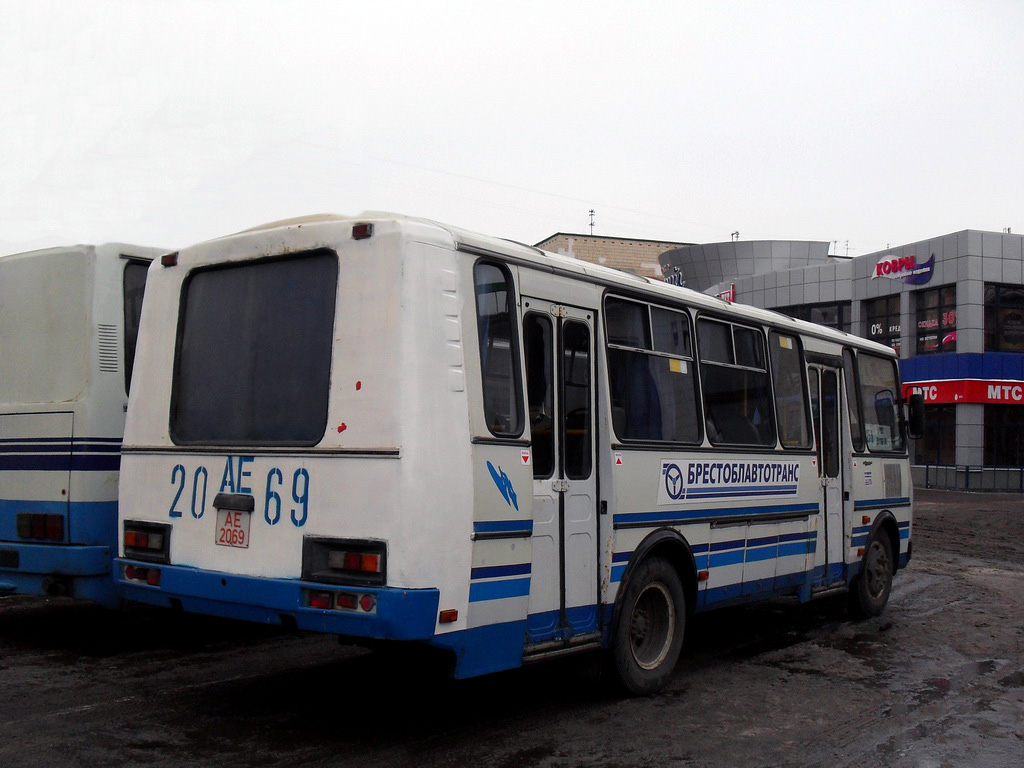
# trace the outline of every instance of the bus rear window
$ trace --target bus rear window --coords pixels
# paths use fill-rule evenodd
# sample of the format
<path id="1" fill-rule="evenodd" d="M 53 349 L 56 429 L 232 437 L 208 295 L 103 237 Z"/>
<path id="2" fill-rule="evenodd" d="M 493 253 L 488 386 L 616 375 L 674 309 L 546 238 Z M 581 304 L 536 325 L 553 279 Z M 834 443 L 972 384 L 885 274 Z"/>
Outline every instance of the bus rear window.
<path id="1" fill-rule="evenodd" d="M 338 268 L 337 257 L 332 251 L 320 250 L 287 259 L 249 262 L 195 272 L 185 283 L 171 414 L 171 435 L 176 443 L 223 445 L 314 445 L 322 439 L 326 427 Z"/>

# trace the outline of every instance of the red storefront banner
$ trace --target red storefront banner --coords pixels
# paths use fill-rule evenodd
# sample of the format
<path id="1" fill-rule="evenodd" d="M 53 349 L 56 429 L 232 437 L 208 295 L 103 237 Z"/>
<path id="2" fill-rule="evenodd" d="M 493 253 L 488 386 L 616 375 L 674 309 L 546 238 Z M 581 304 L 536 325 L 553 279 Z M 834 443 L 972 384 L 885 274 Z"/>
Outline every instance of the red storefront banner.
<path id="1" fill-rule="evenodd" d="M 930 381 L 908 382 L 903 383 L 904 396 L 917 391 L 924 393 L 925 404 L 947 404 L 966 403 L 989 404 L 1024 404 L 1024 381 L 1009 380 L 951 379 Z"/>

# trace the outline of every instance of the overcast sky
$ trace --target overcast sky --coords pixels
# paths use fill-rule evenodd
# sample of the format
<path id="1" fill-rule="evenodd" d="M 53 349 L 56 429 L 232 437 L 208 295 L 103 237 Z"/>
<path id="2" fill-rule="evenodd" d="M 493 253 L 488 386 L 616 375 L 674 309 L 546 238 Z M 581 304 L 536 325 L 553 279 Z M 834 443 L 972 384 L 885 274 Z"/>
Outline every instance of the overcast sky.
<path id="1" fill-rule="evenodd" d="M 59 2 L 0 0 L 0 253 L 75 242 L 121 241 L 174 248 L 280 218 L 323 212 L 398 211 L 533 244 L 555 232 L 589 232 L 589 210 L 595 209 L 594 234 L 688 242 L 781 238 L 838 241 L 837 252 L 853 256 L 966 228 L 1024 231 L 1024 4 L 1017 0 L 956 2 L 559 2 L 492 2 L 251 0 Z"/>

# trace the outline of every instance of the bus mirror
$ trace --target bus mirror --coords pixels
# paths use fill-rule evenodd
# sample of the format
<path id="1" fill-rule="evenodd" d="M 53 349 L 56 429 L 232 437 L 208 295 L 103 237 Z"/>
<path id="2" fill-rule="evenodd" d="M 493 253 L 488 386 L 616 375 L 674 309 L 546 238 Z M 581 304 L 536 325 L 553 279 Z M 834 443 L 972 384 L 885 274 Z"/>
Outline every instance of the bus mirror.
<path id="1" fill-rule="evenodd" d="M 910 437 L 917 439 L 923 437 L 925 420 L 924 407 L 924 398 L 923 393 L 917 392 L 909 395 L 908 404 L 908 424 Z"/>

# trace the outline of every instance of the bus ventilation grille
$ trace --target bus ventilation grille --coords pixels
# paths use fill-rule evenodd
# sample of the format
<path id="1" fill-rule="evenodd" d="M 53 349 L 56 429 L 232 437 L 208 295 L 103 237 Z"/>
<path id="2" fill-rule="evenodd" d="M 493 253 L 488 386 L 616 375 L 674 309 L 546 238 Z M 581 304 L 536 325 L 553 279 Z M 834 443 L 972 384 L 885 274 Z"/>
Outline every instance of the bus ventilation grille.
<path id="1" fill-rule="evenodd" d="M 117 326 L 109 324 L 98 324 L 97 328 L 99 359 L 99 367 L 101 371 L 117 373 L 118 369 L 118 353 Z"/>
<path id="2" fill-rule="evenodd" d="M 886 464 L 884 467 L 884 494 L 886 498 L 894 498 L 902 496 L 902 470 L 900 464 Z"/>

